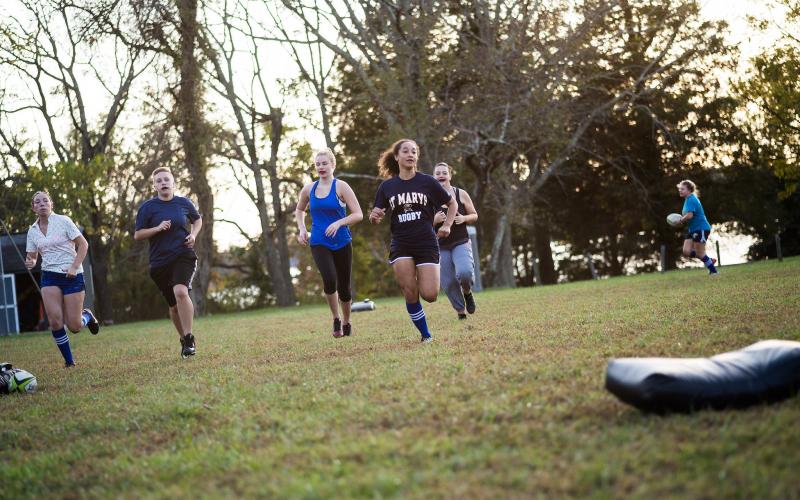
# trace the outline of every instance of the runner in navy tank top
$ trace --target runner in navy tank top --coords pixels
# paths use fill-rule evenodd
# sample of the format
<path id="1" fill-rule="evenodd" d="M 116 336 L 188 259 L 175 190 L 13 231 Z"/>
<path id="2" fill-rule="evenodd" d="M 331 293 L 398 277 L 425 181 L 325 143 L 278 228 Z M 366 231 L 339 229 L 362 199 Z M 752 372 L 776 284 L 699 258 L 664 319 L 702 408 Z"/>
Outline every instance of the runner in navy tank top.
<path id="1" fill-rule="evenodd" d="M 419 301 L 420 296 L 428 302 L 435 302 L 439 288 L 439 253 L 437 237 L 444 238 L 448 236 L 456 213 L 456 202 L 433 177 L 417 172 L 419 149 L 414 140 L 402 139 L 383 152 L 378 163 L 382 176 L 392 176 L 381 184 L 376 194 L 374 207 L 370 214 L 370 222 L 375 223 L 381 222 L 387 211 L 391 211 L 391 231 L 392 237 L 389 261 L 393 267 L 396 279 L 403 293 L 410 318 L 421 334 L 421 342 L 430 342 L 432 337 L 428 329 L 424 311 Z M 442 204 L 448 204 L 447 215 L 437 234 L 433 229 L 433 215 Z"/>
<path id="2" fill-rule="evenodd" d="M 299 232 L 297 241 L 304 246 L 310 244 L 313 257 L 323 279 L 324 292 L 333 317 L 333 336 L 337 338 L 351 335 L 350 315 L 352 302 L 351 281 L 352 259 L 352 239 L 348 226 L 361 221 L 363 216 L 360 206 L 352 189 L 346 182 L 335 179 L 333 175 L 336 165 L 335 158 L 331 149 L 324 149 L 314 154 L 314 166 L 319 177 L 317 181 L 304 186 L 299 195 L 295 216 Z M 310 209 L 312 224 L 310 237 L 305 224 L 306 208 Z M 349 209 L 351 214 L 347 216 L 345 208 Z"/>
<path id="3" fill-rule="evenodd" d="M 479 218 L 468 192 L 453 186 L 450 183 L 454 171 L 448 163 L 440 162 L 434 168 L 434 176 L 448 192 L 452 193 L 457 202 L 458 212 L 455 217 L 453 229 L 447 238 L 439 239 L 441 280 L 441 287 L 445 291 L 452 306 L 456 311 L 460 320 L 467 319 L 467 313 L 473 314 L 476 309 L 472 288 L 474 281 L 474 261 L 472 251 L 472 245 L 467 230 L 467 224 L 474 224 Z M 434 221 L 437 226 L 445 220 L 445 212 L 441 209 L 434 215 Z"/>

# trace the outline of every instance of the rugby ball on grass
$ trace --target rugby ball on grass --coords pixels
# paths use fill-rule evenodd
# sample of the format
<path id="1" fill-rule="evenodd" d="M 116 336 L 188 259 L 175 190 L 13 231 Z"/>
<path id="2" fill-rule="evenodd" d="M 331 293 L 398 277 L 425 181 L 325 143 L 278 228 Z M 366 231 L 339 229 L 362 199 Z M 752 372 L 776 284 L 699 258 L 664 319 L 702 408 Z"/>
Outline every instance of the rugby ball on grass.
<path id="1" fill-rule="evenodd" d="M 37 388 L 37 380 L 35 376 L 25 370 L 13 368 L 8 364 L 8 368 L 4 367 L 0 372 L 0 393 L 8 394 L 13 393 L 33 393 Z"/>

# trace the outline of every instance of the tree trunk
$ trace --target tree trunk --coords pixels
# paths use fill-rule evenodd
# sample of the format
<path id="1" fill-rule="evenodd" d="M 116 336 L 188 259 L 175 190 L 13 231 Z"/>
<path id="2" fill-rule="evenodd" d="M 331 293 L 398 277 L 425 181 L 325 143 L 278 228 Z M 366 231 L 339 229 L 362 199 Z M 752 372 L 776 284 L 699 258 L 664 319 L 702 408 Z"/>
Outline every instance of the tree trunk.
<path id="1" fill-rule="evenodd" d="M 108 281 L 110 254 L 110 250 L 109 246 L 103 243 L 98 232 L 87 236 L 91 251 L 92 275 L 92 282 L 94 286 L 94 312 L 101 322 L 112 324 L 114 320 L 113 305 L 110 287 Z"/>
<path id="2" fill-rule="evenodd" d="M 496 286 L 503 287 L 516 287 L 516 282 L 514 272 L 514 260 L 512 241 L 512 232 L 510 222 L 505 218 L 506 227 L 503 233 L 503 238 L 500 250 Z"/>
<path id="3" fill-rule="evenodd" d="M 281 183 L 277 171 L 277 157 L 279 150 L 279 146 L 283 136 L 283 114 L 281 109 L 271 107 L 270 112 L 271 120 L 270 141 L 271 151 L 270 158 L 266 165 L 266 169 L 269 176 L 272 195 L 272 203 L 274 222 L 274 238 L 270 235 L 270 241 L 274 241 L 277 252 L 277 265 L 271 272 L 272 283 L 277 297 L 278 306 L 292 306 L 296 304 L 296 300 L 290 270 L 290 258 L 287 235 L 287 225 L 289 221 L 289 214 L 284 212 L 280 194 Z"/>
<path id="4" fill-rule="evenodd" d="M 507 214 L 503 213 L 497 219 L 496 226 L 489 265 L 489 269 L 491 277 L 491 285 L 495 287 L 515 287 L 515 282 L 513 272 L 513 258 L 511 244 L 511 230 Z"/>
<path id="5" fill-rule="evenodd" d="M 588 249 L 584 253 L 584 257 L 592 277 L 592 279 L 598 279 L 599 276 L 596 270 L 594 263 L 593 258 Z"/>
<path id="6" fill-rule="evenodd" d="M 557 274 L 555 270 L 551 245 L 551 238 L 549 228 L 549 221 L 539 219 L 534 222 L 534 237 L 535 255 L 538 259 L 539 275 L 541 280 L 541 284 L 553 284 L 557 283 Z"/>
<path id="7" fill-rule="evenodd" d="M 279 305 L 284 301 L 283 291 L 285 287 L 282 282 L 281 261 L 280 256 L 272 236 L 272 220 L 267 207 L 262 170 L 256 165 L 251 167 L 254 175 L 254 180 L 256 191 L 256 204 L 262 232 L 261 243 L 263 247 L 262 257 L 271 281 L 273 291 L 276 295 L 276 300 Z"/>
<path id="8" fill-rule="evenodd" d="M 273 285 L 277 298 L 278 306 L 292 306 L 296 304 L 296 300 L 290 270 L 290 256 L 288 247 L 287 228 L 288 218 L 282 207 L 280 196 L 280 183 L 274 163 L 270 167 L 270 181 L 273 194 L 272 199 L 274 218 L 274 237 L 269 237 L 274 243 L 277 256 L 277 264 L 275 269 L 271 271 Z"/>
<path id="9" fill-rule="evenodd" d="M 189 175 L 190 189 L 197 199 L 199 211 L 203 217 L 203 227 L 196 240 L 194 249 L 198 257 L 197 269 L 193 284 L 192 297 L 197 315 L 204 315 L 207 311 L 206 303 L 214 252 L 213 240 L 214 212 L 214 200 L 212 191 L 207 178 L 206 147 L 207 132 L 201 111 L 200 85 L 201 81 L 200 68 L 195 52 L 198 32 L 197 17 L 197 0 L 179 0 L 181 45 L 180 56 L 180 88 L 178 94 L 178 117 L 184 151 L 184 163 Z"/>

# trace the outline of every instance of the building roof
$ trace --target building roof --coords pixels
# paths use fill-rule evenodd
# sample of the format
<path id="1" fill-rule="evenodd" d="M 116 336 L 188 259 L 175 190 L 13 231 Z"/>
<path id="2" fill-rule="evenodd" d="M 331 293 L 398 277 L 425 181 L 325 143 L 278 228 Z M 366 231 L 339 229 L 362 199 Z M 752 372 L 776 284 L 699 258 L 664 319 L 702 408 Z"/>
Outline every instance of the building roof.
<path id="1" fill-rule="evenodd" d="M 27 233 L 17 233 L 10 236 L 6 234 L 0 234 L 0 249 L 2 252 L 2 269 L 5 274 L 18 273 L 26 272 L 24 260 L 26 247 Z M 35 270 L 38 270 L 39 266 L 38 262 Z"/>

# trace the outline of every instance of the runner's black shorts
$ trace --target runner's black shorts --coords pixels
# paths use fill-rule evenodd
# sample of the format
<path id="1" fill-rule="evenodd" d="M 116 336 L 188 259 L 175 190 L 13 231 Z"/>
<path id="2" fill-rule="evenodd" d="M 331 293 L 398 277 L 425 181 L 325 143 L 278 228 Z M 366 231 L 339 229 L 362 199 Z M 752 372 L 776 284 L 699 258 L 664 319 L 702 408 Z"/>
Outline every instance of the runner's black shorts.
<path id="1" fill-rule="evenodd" d="M 173 289 L 174 286 L 180 284 L 185 285 L 190 291 L 192 281 L 196 271 L 197 263 L 197 258 L 194 252 L 186 252 L 179 255 L 167 265 L 150 269 L 150 276 L 161 292 L 170 307 L 176 306 L 177 302 Z"/>
<path id="2" fill-rule="evenodd" d="M 392 241 L 390 249 L 389 259 L 389 263 L 392 264 L 399 260 L 406 259 L 413 259 L 416 266 L 425 265 L 438 265 L 440 256 L 438 244 L 435 240 L 432 245 L 423 245 L 425 246 L 403 244 Z"/>

